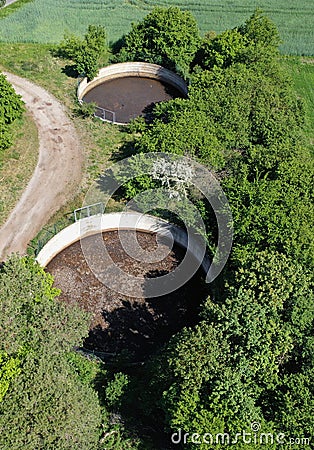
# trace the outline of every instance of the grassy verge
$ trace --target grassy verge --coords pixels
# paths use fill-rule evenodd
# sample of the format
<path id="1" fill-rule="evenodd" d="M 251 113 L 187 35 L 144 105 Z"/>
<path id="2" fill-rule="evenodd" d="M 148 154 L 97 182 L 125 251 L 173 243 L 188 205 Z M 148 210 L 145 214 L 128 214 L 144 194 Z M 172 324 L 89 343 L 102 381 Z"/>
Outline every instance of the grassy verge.
<path id="1" fill-rule="evenodd" d="M 14 143 L 12 147 L 3 153 L 0 157 L 0 225 L 4 223 L 9 214 L 19 199 L 23 190 L 26 186 L 31 177 L 37 163 L 38 155 L 38 141 L 37 128 L 30 115 L 27 112 L 22 119 L 18 120 L 13 124 L 12 129 L 14 136 Z"/>
<path id="2" fill-rule="evenodd" d="M 30 80 L 40 85 L 54 95 L 67 109 L 69 116 L 73 121 L 81 139 L 85 153 L 86 165 L 85 169 L 84 186 L 89 178 L 95 179 L 107 165 L 112 154 L 118 151 L 126 137 L 126 133 L 121 132 L 119 127 L 93 119 L 85 119 L 80 116 L 76 100 L 77 78 L 68 75 L 71 71 L 71 62 L 59 59 L 52 56 L 50 52 L 50 47 L 46 45 L 30 44 L 8 44 L 0 43 L 0 61 L 2 61 L 0 68 L 5 69 Z"/>
<path id="3" fill-rule="evenodd" d="M 1 67 L 16 74 L 29 79 L 42 86 L 54 95 L 67 106 L 71 106 L 75 97 L 75 91 L 77 82 L 75 78 L 70 78 L 65 72 L 70 68 L 70 62 L 58 59 L 53 57 L 50 52 L 51 46 L 46 45 L 26 44 L 8 44 L 0 43 L 0 55 Z"/>
<path id="4" fill-rule="evenodd" d="M 294 83 L 297 93 L 303 98 L 305 106 L 307 119 L 306 126 L 306 133 L 309 138 L 309 140 L 314 152 L 314 92 L 313 88 L 314 84 L 314 58 L 298 57 L 288 57 L 284 59 L 284 63 Z"/>
<path id="5" fill-rule="evenodd" d="M 0 19 L 2 19 L 15 12 L 24 5 L 33 1 L 34 0 L 19 0 L 14 3 L 7 6 L 1 8 L 0 11 Z"/>

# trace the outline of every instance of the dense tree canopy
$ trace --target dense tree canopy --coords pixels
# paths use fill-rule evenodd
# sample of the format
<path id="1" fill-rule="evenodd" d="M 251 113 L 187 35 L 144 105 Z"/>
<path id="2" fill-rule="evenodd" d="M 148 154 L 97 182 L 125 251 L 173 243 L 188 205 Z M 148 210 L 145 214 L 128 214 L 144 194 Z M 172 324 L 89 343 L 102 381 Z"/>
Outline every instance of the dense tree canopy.
<path id="1" fill-rule="evenodd" d="M 314 406 L 311 380 L 314 360 L 312 351 L 303 352 L 312 345 L 312 335 L 314 323 L 314 298 L 308 276 L 301 267 L 280 253 L 264 251 L 249 258 L 224 287 L 224 296 L 214 300 L 208 299 L 203 308 L 202 321 L 195 329 L 182 332 L 174 338 L 166 353 L 161 356 L 153 366 L 152 390 L 165 414 L 166 421 L 171 430 L 182 429 L 191 433 L 230 433 L 231 436 L 242 430 L 250 431 L 250 423 L 256 420 L 261 424 L 263 432 L 273 432 L 277 429 L 289 436 L 299 435 L 307 437 L 312 435 L 314 424 L 312 414 Z M 299 401 L 293 379 L 304 396 L 306 407 Z M 194 446 L 190 443 L 190 448 L 209 448 L 205 446 Z M 243 442 L 234 448 L 243 448 Z"/>
<path id="2" fill-rule="evenodd" d="M 259 422 L 262 433 L 283 433 L 288 437 L 311 437 L 314 432 L 313 375 L 314 371 L 313 220 L 313 157 L 303 131 L 304 109 L 281 65 L 278 56 L 279 37 L 275 25 L 258 10 L 242 25 L 217 36 L 210 33 L 201 42 L 195 20 L 190 13 L 174 8 L 156 8 L 126 35 L 118 58 L 159 63 L 189 77 L 189 97 L 156 105 L 150 124 L 140 117 L 130 125 L 134 153 L 162 152 L 193 157 L 206 165 L 219 179 L 230 204 L 234 220 L 234 243 L 230 258 L 220 278 L 211 285 L 208 299 L 199 307 L 199 322 L 195 327 L 182 330 L 145 366 L 129 371 L 131 375 L 101 372 L 94 364 L 71 351 L 87 335 L 88 319 L 79 309 L 58 303 L 52 279 L 33 260 L 13 258 L 6 263 L 0 275 L 0 445 L 15 449 L 62 449 L 141 448 L 137 440 L 123 439 L 119 422 L 120 412 L 136 411 L 146 425 L 155 422 L 170 434 L 180 429 L 191 434 L 252 432 L 251 422 Z M 102 28 L 90 27 L 83 41 L 69 36 L 60 46 L 59 51 L 75 61 L 77 69 L 92 77 L 95 69 L 94 56 L 103 51 L 106 39 Z M 198 206 L 207 226 L 208 242 L 214 245 L 217 232 L 211 208 L 204 198 L 187 188 L 187 196 Z M 127 199 L 156 185 L 162 186 L 162 180 L 142 176 L 125 185 L 123 196 Z M 20 110 L 4 102 L 2 106 L 5 127 Z M 189 437 L 186 448 L 225 448 L 224 444 L 193 444 Z M 233 448 L 246 450 L 248 446 L 239 440 Z M 282 449 L 282 444 L 268 442 L 267 448 Z M 111 411 L 117 421 L 112 429 L 110 422 Z M 119 173 L 120 180 L 128 179 L 125 173 Z M 303 448 L 310 449 L 312 445 L 305 443 Z M 95 383 L 98 375 L 101 387 Z"/>
<path id="3" fill-rule="evenodd" d="M 79 307 L 59 302 L 57 296 L 60 292 L 53 287 L 53 278 L 31 258 L 27 257 L 20 258 L 13 256 L 5 264 L 0 271 L 0 445 L 2 449 L 54 450 L 72 450 L 76 448 L 84 450 L 136 448 L 137 442 L 124 437 L 122 427 L 117 425 L 114 428 L 110 422 L 110 411 L 115 409 L 128 381 L 125 375 L 118 373 L 112 380 L 100 361 L 94 361 L 74 352 L 73 348 L 81 345 L 88 332 L 90 318 Z"/>
<path id="4" fill-rule="evenodd" d="M 123 46 L 119 56 L 120 60 L 133 60 L 144 61 L 159 64 L 184 75 L 188 75 L 189 66 L 200 43 L 200 38 L 197 23 L 192 14 L 188 11 L 182 11 L 177 7 L 163 8 L 157 7 L 141 21 L 132 25 L 132 29 L 125 37 Z"/>
<path id="5" fill-rule="evenodd" d="M 0 291 L 1 297 L 0 332 L 1 346 L 3 350 L 12 355 L 25 350 L 27 352 L 31 351 L 44 353 L 45 351 L 55 354 L 68 351 L 75 345 L 79 345 L 88 332 L 88 319 L 78 307 L 69 308 L 63 303 L 54 300 L 59 291 L 53 287 L 53 280 L 50 274 L 44 272 L 42 268 L 30 258 L 14 258 L 5 264 L 0 274 L 1 280 Z"/>
<path id="6" fill-rule="evenodd" d="M 310 437 L 313 433 L 313 352 L 314 308 L 312 271 L 313 267 L 313 158 L 303 131 L 304 109 L 278 59 L 278 33 L 272 22 L 258 11 L 244 25 L 215 37 L 207 35 L 193 62 L 188 99 L 177 99 L 154 107 L 154 120 L 150 125 L 136 120 L 129 130 L 135 130 L 134 149 L 138 152 L 162 151 L 191 156 L 198 159 L 212 169 L 220 179 L 233 214 L 235 235 L 232 255 L 223 274 L 211 287 L 212 295 L 201 308 L 201 322 L 195 328 L 185 330 L 174 337 L 168 347 L 153 362 L 148 376 L 151 380 L 147 395 L 143 395 L 146 412 L 156 415 L 163 410 L 163 419 L 169 433 L 178 430 L 192 433 L 234 433 L 251 430 L 250 425 L 254 420 L 260 423 L 262 432 L 274 433 L 278 430 L 290 437 L 297 436 Z M 136 190 L 145 189 L 144 181 L 132 187 Z M 194 444 L 189 441 L 189 448 L 212 448 Z M 240 442 L 235 448 L 249 448 Z M 204 201 L 203 212 L 208 212 L 208 206 Z M 267 448 L 279 448 L 275 442 Z"/>
<path id="7" fill-rule="evenodd" d="M 136 140 L 135 147 L 137 151 L 163 151 L 197 157 L 208 166 L 218 169 L 225 167 L 229 158 L 233 159 L 246 150 L 252 154 L 257 152 L 263 155 L 263 164 L 269 169 L 277 164 L 277 158 L 282 159 L 294 152 L 294 145 L 299 136 L 303 121 L 302 105 L 278 68 L 275 81 L 273 76 L 256 72 L 255 68 L 248 68 L 242 64 L 236 64 L 226 69 L 215 68 L 211 71 L 203 71 L 193 76 L 189 92 L 189 99 L 179 99 L 163 104 L 158 104 L 154 111 L 155 120 Z"/>
<path id="8" fill-rule="evenodd" d="M 253 46 L 257 52 L 265 52 L 265 46 L 269 45 L 268 60 L 258 58 L 250 63 L 230 62 L 224 67 L 215 64 L 211 70 L 198 68 L 192 76 L 187 99 L 178 99 L 157 105 L 154 110 L 154 121 L 135 135 L 134 147 L 137 152 L 167 152 L 195 157 L 215 171 L 222 180 L 222 184 L 231 206 L 235 221 L 235 251 L 244 253 L 266 248 L 282 251 L 307 264 L 311 261 L 312 247 L 311 230 L 313 226 L 312 202 L 313 194 L 313 162 L 303 137 L 304 111 L 302 102 L 295 93 L 289 80 L 277 60 L 275 45 L 279 41 L 276 31 L 270 21 L 256 12 L 241 29 L 247 33 L 247 48 Z M 258 51 L 259 38 L 265 43 Z"/>
<path id="9" fill-rule="evenodd" d="M 93 449 L 98 441 L 100 432 L 100 409 L 96 393 L 88 386 L 83 386 L 78 377 L 69 370 L 67 355 L 74 345 L 79 345 L 88 330 L 88 319 L 82 311 L 76 307 L 69 307 L 55 300 L 58 291 L 52 287 L 53 278 L 31 259 L 14 257 L 7 262 L 0 272 L 0 338 L 1 342 L 0 377 L 0 390 L 2 397 L 0 404 L 0 443 L 2 448 L 22 449 L 73 449 L 76 445 L 83 449 Z"/>
<path id="10" fill-rule="evenodd" d="M 108 55 L 107 36 L 105 28 L 100 25 L 90 25 L 86 33 L 82 39 L 74 35 L 65 35 L 64 39 L 59 45 L 56 52 L 59 56 L 73 60 L 75 68 L 78 74 L 83 74 L 90 80 L 96 76 L 98 72 L 100 61 L 103 63 L 107 60 Z"/>
<path id="11" fill-rule="evenodd" d="M 206 35 L 199 50 L 196 55 L 192 65 L 198 65 L 205 69 L 210 69 L 214 67 L 227 67 L 235 63 L 242 63 L 248 66 L 258 63 L 269 64 L 270 60 L 278 54 L 278 47 L 280 40 L 277 29 L 273 22 L 270 20 L 258 10 L 243 24 L 243 25 L 224 32 L 217 36 L 212 34 Z"/>
<path id="12" fill-rule="evenodd" d="M 60 356 L 44 355 L 38 355 L 34 357 L 25 357 L 21 373 L 12 381 L 10 389 L 0 406 L 0 445 L 4 448 L 10 448 L 18 450 L 24 448 L 37 450 L 42 449 L 61 450 L 77 448 L 84 450 L 94 450 L 98 446 L 100 432 L 101 416 L 97 395 L 91 387 L 82 385 L 78 377 L 70 372 L 66 359 Z"/>

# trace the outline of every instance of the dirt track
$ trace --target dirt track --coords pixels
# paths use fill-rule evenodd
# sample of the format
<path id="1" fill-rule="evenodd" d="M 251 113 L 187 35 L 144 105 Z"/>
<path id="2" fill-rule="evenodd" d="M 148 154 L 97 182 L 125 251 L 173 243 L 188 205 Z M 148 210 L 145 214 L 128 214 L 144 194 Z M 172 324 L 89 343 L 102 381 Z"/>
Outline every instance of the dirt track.
<path id="1" fill-rule="evenodd" d="M 0 261 L 4 260 L 8 255 L 14 252 L 25 253 L 27 245 L 36 235 L 48 220 L 75 192 L 80 182 L 82 174 L 83 157 L 78 137 L 75 129 L 67 115 L 63 106 L 50 94 L 42 88 L 20 77 L 4 72 L 8 79 L 14 87 L 17 93 L 21 95 L 37 126 L 40 146 L 38 162 L 32 177 L 15 208 L 11 213 L 7 221 L 0 230 Z"/>

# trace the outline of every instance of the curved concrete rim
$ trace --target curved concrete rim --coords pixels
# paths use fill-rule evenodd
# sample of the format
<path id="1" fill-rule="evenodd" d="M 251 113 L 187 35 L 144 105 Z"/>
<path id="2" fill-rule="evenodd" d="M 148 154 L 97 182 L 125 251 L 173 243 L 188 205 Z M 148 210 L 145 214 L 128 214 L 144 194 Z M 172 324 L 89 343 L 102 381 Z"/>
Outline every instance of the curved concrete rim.
<path id="1" fill-rule="evenodd" d="M 119 63 L 110 65 L 100 69 L 98 75 L 92 80 L 89 83 L 85 77 L 78 86 L 77 91 L 78 102 L 83 103 L 83 97 L 91 90 L 97 86 L 104 83 L 106 81 L 130 76 L 135 77 L 150 78 L 166 82 L 178 90 L 186 98 L 188 94 L 188 88 L 186 83 L 183 78 L 168 69 L 156 64 L 141 62 L 127 62 L 123 63 Z M 117 124 L 118 125 L 125 125 L 128 123 L 122 123 L 100 118 L 101 120 Z"/>
<path id="2" fill-rule="evenodd" d="M 208 256 L 203 257 L 203 247 L 198 243 L 196 238 L 188 237 L 187 233 L 181 228 L 159 218 L 145 214 L 141 214 L 136 212 L 125 212 L 121 213 L 112 213 L 97 215 L 82 219 L 65 228 L 48 241 L 39 253 L 36 259 L 41 266 L 46 267 L 53 258 L 63 250 L 81 239 L 102 232 L 118 230 L 133 230 L 161 235 L 165 235 L 170 232 L 173 237 L 174 242 L 185 249 L 188 249 L 206 275 L 210 266 L 210 261 Z"/>

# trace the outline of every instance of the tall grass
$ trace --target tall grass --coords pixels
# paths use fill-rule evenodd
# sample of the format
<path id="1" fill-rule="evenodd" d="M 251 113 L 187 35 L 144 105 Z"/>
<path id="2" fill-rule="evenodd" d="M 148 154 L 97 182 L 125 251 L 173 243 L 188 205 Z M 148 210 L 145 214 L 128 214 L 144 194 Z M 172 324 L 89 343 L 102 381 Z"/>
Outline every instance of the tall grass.
<path id="1" fill-rule="evenodd" d="M 45 0 L 35 0 L 0 21 L 0 40 L 10 42 L 58 43 L 66 31 L 81 34 L 86 30 L 88 24 L 101 24 L 107 27 L 110 41 L 115 41 L 130 29 L 131 22 L 140 20 L 155 6 L 178 6 L 184 9 L 188 9 L 195 15 L 202 33 L 212 30 L 219 32 L 240 24 L 251 15 L 256 7 L 261 7 L 277 25 L 284 42 L 281 47 L 282 52 L 288 54 L 313 55 L 314 33 L 313 28 L 314 0 L 223 0 L 219 2 L 215 0 L 183 0 L 177 1 L 169 0 Z"/>
<path id="2" fill-rule="evenodd" d="M 314 88 L 313 90 L 314 82 L 314 59 L 293 57 L 286 57 L 283 62 L 285 64 L 286 68 L 294 83 L 295 88 L 298 94 L 304 99 L 307 119 L 306 125 L 307 129 L 307 133 L 310 139 L 310 143 L 312 146 L 313 155 L 314 153 Z"/>
<path id="3" fill-rule="evenodd" d="M 0 154 L 0 226 L 4 223 L 8 216 L 20 197 L 23 190 L 26 186 L 32 175 L 37 163 L 38 155 L 38 135 L 36 126 L 29 113 L 25 113 L 23 118 L 18 120 L 14 123 L 12 128 L 14 144 L 8 149 Z"/>

